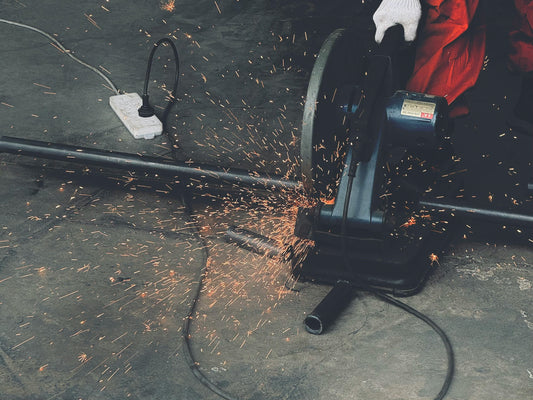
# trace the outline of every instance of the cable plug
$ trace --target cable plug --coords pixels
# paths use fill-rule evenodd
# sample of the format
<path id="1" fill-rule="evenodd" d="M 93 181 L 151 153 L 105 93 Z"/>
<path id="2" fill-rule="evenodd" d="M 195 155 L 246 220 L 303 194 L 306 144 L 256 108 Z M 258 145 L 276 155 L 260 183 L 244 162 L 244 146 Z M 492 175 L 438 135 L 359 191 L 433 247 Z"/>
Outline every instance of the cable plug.
<path id="1" fill-rule="evenodd" d="M 142 98 L 142 106 L 138 109 L 138 113 L 140 117 L 147 118 L 152 116 L 155 115 L 155 111 L 153 107 L 149 104 L 149 95 L 143 93 Z"/>
<path id="2" fill-rule="evenodd" d="M 148 103 L 148 95 L 144 102 L 137 93 L 127 93 L 122 95 L 111 96 L 109 99 L 110 105 L 122 122 L 136 139 L 140 138 L 151 139 L 161 134 L 163 129 L 161 121 L 154 114 L 153 109 Z M 149 116 L 150 108 L 152 113 Z"/>

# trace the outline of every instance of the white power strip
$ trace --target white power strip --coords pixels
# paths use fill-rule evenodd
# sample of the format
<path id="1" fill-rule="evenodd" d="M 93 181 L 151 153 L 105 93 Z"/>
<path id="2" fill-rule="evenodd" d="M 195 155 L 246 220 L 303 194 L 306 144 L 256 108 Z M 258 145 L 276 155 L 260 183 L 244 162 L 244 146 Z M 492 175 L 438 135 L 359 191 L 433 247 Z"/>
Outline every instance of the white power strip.
<path id="1" fill-rule="evenodd" d="M 142 98 L 136 93 L 129 93 L 125 94 L 117 95 L 109 97 L 109 102 L 111 107 L 135 139 L 143 138 L 146 139 L 151 139 L 162 134 L 163 127 L 161 122 L 155 115 L 150 117 L 140 117 L 138 114 L 138 110 L 142 104 Z"/>

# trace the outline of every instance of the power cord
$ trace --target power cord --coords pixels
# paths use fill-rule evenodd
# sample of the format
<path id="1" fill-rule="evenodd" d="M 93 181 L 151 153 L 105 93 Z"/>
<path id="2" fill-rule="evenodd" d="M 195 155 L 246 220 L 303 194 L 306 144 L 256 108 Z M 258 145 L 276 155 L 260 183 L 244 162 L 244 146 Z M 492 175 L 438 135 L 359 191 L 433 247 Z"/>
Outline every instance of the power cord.
<path id="1" fill-rule="evenodd" d="M 451 384 L 453 378 L 455 365 L 453 348 L 449 339 L 443 330 L 433 321 L 428 317 L 415 309 L 400 301 L 382 292 L 375 290 L 371 290 L 371 292 L 381 299 L 394 305 L 400 308 L 421 320 L 431 327 L 439 336 L 443 342 L 446 350 L 447 360 L 447 371 L 444 383 L 434 400 L 442 400 L 445 396 Z"/>
<path id="2" fill-rule="evenodd" d="M 204 252 L 204 259 L 203 266 L 198 276 L 198 284 L 188 312 L 183 325 L 183 346 L 184 354 L 187 360 L 188 367 L 199 382 L 207 388 L 222 398 L 228 400 L 239 400 L 225 391 L 207 377 L 203 373 L 199 368 L 199 363 L 195 360 L 190 341 L 190 325 L 199 300 L 208 270 L 208 261 L 209 255 L 208 246 L 205 240 L 201 235 L 196 222 L 192 220 L 192 208 L 183 191 L 181 198 L 186 210 L 186 215 L 195 229 L 197 237 L 201 241 Z"/>
<path id="3" fill-rule="evenodd" d="M 91 65 L 86 63 L 78 58 L 72 54 L 71 50 L 66 48 L 56 39 L 51 35 L 35 27 L 13 21 L 0 18 L 0 22 L 3 23 L 31 30 L 38 33 L 52 41 L 54 45 L 58 47 L 62 52 L 78 63 L 89 69 L 97 74 L 106 81 L 115 94 L 119 94 L 119 90 L 117 88 L 108 77 L 95 67 Z"/>
<path id="4" fill-rule="evenodd" d="M 174 82 L 169 100 L 166 108 L 163 114 L 162 120 L 165 120 L 170 109 L 176 100 L 176 95 L 179 78 L 180 69 L 179 68 L 179 57 L 177 49 L 172 40 L 168 38 L 163 38 L 155 43 L 149 55 L 148 63 L 146 71 L 142 99 L 142 105 L 138 111 L 140 117 L 152 117 L 156 112 L 149 102 L 148 87 L 153 59 L 155 52 L 162 43 L 167 43 L 172 49 L 175 61 L 175 71 Z"/>
<path id="5" fill-rule="evenodd" d="M 447 358 L 447 371 L 445 380 L 438 394 L 433 400 L 442 400 L 450 387 L 454 372 L 454 355 L 451 343 L 444 331 L 434 322 L 428 317 L 415 309 L 400 301 L 380 291 L 367 287 L 362 290 L 367 290 L 383 300 L 392 304 L 400 308 L 423 321 L 431 327 L 439 336 L 443 342 L 446 350 Z M 349 202 L 350 193 L 352 185 L 353 177 L 349 177 L 352 178 L 348 182 L 348 191 L 344 205 L 344 209 L 342 225 L 345 228 L 345 217 L 347 213 L 347 209 Z M 346 251 L 346 239 L 343 231 L 342 249 L 344 266 L 348 269 L 349 267 L 349 260 Z"/>
<path id="6" fill-rule="evenodd" d="M 415 309 L 400 301 L 378 290 L 366 286 L 363 290 L 367 290 L 383 300 L 400 308 L 423 321 L 433 329 L 439 336 L 443 342 L 446 350 L 447 360 L 447 371 L 445 380 L 439 392 L 433 400 L 442 400 L 448 391 L 452 381 L 454 372 L 455 365 L 453 349 L 450 340 L 442 329 L 428 317 Z M 341 223 L 341 228 L 342 242 L 341 240 L 343 261 L 344 267 L 348 270 L 350 266 L 349 258 L 347 252 L 347 242 L 346 238 L 347 218 L 350 201 L 353 182 L 356 172 L 357 165 L 362 154 L 361 144 L 356 145 L 357 136 L 351 139 L 352 157 L 348 169 L 348 182 L 343 207 L 343 211 Z M 363 132 L 368 127 L 367 122 L 365 122 Z M 368 121 L 368 116 L 365 120 Z"/>
<path id="7" fill-rule="evenodd" d="M 167 128 L 167 118 L 170 111 L 177 99 L 177 89 L 179 81 L 180 70 L 179 65 L 179 55 L 177 49 L 172 40 L 168 38 L 162 38 L 155 43 L 150 52 L 146 71 L 142 97 L 142 104 L 138 111 L 139 117 L 150 117 L 155 115 L 154 107 L 150 105 L 149 99 L 148 88 L 150 77 L 151 69 L 155 52 L 163 42 L 167 44 L 171 47 L 174 56 L 175 64 L 175 70 L 174 81 L 169 99 L 163 112 L 159 119 L 160 119 L 163 125 L 163 130 L 166 132 L 171 144 L 173 155 L 178 146 L 175 139 L 169 132 Z"/>

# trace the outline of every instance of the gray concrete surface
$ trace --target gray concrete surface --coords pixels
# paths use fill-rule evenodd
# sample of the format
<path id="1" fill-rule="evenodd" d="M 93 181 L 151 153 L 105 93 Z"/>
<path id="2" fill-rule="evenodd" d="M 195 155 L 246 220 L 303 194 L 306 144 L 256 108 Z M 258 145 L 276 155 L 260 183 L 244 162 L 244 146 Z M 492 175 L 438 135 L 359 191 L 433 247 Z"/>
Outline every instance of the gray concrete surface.
<path id="1" fill-rule="evenodd" d="M 91 174 L 82 168 L 62 163 L 0 154 L 0 400 L 83 399 L 219 399 L 195 379 L 188 368 L 182 348 L 182 326 L 205 262 L 210 269 L 192 322 L 191 343 L 201 371 L 237 399 L 432 399 L 441 387 L 446 368 L 444 348 L 434 332 L 413 317 L 369 295 L 359 294 L 329 332 L 321 336 L 308 335 L 301 322 L 330 288 L 303 282 L 298 293 L 285 289 L 289 266 L 248 252 L 223 241 L 222 234 L 230 223 L 243 226 L 280 240 L 289 236 L 294 218 L 294 204 L 289 201 L 246 199 L 230 204 L 205 197 L 193 199 L 194 217 L 184 207 L 178 186 L 124 173 Z M 81 59 L 102 69 L 122 91 L 141 91 L 149 49 L 160 36 L 173 37 L 180 51 L 182 66 L 179 100 L 169 124 L 180 145 L 179 158 L 297 176 L 299 131 L 303 100 L 313 59 L 326 35 L 336 27 L 349 25 L 359 2 L 203 1 L 176 0 L 175 9 L 168 12 L 160 1 L 122 0 L 74 2 L 56 1 L 1 0 L 0 17 L 28 24 L 53 34 Z M 423 292 L 404 301 L 433 318 L 450 336 L 456 355 L 456 374 L 447 399 L 530 399 L 533 395 L 532 232 L 468 224 L 437 264 Z M 1 24 L 0 134 L 155 155 L 169 155 L 168 140 L 134 141 L 106 103 L 112 93 L 96 75 L 67 58 L 36 33 Z M 519 79 L 505 73 L 502 34 L 509 20 L 504 0 L 492 2 L 489 60 L 476 89 L 469 94 L 473 115 L 456 122 L 455 144 L 469 173 L 464 175 L 472 195 L 505 207 L 518 198 L 528 210 L 532 200 L 525 201 L 523 186 L 531 167 L 531 139 L 509 131 L 504 122 L 517 94 Z M 154 65 L 151 95 L 161 103 L 173 69 L 164 51 Z M 209 246 L 207 255 L 195 226 Z"/>

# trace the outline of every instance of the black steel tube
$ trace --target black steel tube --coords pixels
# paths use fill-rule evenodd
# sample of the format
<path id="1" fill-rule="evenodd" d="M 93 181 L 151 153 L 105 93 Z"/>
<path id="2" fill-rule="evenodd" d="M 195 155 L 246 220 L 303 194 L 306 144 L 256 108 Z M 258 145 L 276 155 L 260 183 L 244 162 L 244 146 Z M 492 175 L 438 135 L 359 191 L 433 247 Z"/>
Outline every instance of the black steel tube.
<path id="1" fill-rule="evenodd" d="M 262 175 L 242 170 L 228 170 L 200 164 L 181 163 L 157 157 L 90 148 L 3 136 L 0 139 L 0 152 L 10 153 L 87 165 L 95 165 L 99 167 L 104 167 L 139 172 L 145 172 L 182 178 L 194 178 L 204 182 L 219 183 L 224 182 L 241 186 L 262 187 L 272 190 L 296 190 L 301 186 L 300 182 L 281 178 Z"/>
<path id="2" fill-rule="evenodd" d="M 269 257 L 274 258 L 281 256 L 283 252 L 275 241 L 269 238 L 246 229 L 236 227 L 232 227 L 228 228 L 225 234 L 226 240 L 229 242 L 234 243 L 243 248 L 254 252 L 258 254 L 263 254 Z"/>
<path id="3" fill-rule="evenodd" d="M 304 322 L 307 332 L 318 335 L 325 331 L 351 301 L 354 295 L 354 290 L 352 285 L 345 281 L 338 281 L 326 296 L 305 319 Z"/>
<path id="4" fill-rule="evenodd" d="M 438 211 L 445 212 L 459 216 L 491 222 L 526 227 L 533 227 L 533 215 L 521 214 L 498 210 L 493 210 L 467 206 L 459 203 L 445 203 L 429 201 L 420 201 L 419 205 L 427 209 L 432 209 Z"/>

